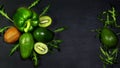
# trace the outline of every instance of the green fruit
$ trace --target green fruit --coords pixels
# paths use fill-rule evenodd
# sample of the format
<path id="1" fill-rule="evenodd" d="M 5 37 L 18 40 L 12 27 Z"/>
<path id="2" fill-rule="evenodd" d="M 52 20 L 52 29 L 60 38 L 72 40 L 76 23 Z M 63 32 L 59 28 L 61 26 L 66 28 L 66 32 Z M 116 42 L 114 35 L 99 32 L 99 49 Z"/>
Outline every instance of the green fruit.
<path id="1" fill-rule="evenodd" d="M 103 28 L 101 32 L 100 39 L 101 42 L 105 47 L 110 48 L 116 47 L 118 42 L 118 39 L 115 33 L 111 30 L 107 28 Z"/>
<path id="2" fill-rule="evenodd" d="M 20 48 L 20 53 L 22 58 L 25 59 L 29 58 L 31 54 L 32 50 L 33 52 L 34 44 L 34 40 L 31 33 L 26 33 L 22 34 L 22 35 L 19 40 Z"/>
<path id="3" fill-rule="evenodd" d="M 48 48 L 47 45 L 41 42 L 37 42 L 36 44 L 35 42 L 34 49 L 38 54 L 42 54 L 42 55 L 47 53 L 48 52 Z"/>
<path id="4" fill-rule="evenodd" d="M 51 17 L 47 16 L 43 16 L 39 18 L 40 23 L 39 24 L 40 27 L 47 27 L 51 25 L 52 21 Z"/>
<path id="5" fill-rule="evenodd" d="M 54 36 L 54 33 L 50 30 L 46 28 L 38 28 L 34 30 L 33 35 L 36 40 L 40 42 L 48 42 L 52 40 L 53 40 Z"/>

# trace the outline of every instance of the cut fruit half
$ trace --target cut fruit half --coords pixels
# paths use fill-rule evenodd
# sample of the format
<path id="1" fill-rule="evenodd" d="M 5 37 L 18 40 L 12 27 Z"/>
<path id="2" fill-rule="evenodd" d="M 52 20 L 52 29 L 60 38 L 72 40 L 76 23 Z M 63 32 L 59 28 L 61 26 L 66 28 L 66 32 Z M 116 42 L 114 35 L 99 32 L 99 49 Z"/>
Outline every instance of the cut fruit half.
<path id="1" fill-rule="evenodd" d="M 48 52 L 48 48 L 47 45 L 41 42 L 37 42 L 36 44 L 35 42 L 34 49 L 38 54 L 42 54 L 43 55 L 47 53 Z"/>
<path id="2" fill-rule="evenodd" d="M 40 27 L 47 27 L 51 25 L 52 21 L 51 17 L 49 16 L 43 16 L 39 18 L 40 23 L 39 24 Z"/>

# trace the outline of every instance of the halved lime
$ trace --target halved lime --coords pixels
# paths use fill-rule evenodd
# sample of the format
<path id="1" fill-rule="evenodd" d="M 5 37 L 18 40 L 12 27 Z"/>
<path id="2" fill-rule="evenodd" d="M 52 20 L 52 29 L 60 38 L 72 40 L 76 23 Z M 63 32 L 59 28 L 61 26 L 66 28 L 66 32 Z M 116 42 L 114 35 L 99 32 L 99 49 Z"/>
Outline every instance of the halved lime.
<path id="1" fill-rule="evenodd" d="M 37 42 L 36 44 L 35 42 L 34 49 L 38 54 L 42 54 L 42 55 L 47 53 L 48 52 L 48 48 L 47 45 L 41 42 Z"/>
<path id="2" fill-rule="evenodd" d="M 39 18 L 40 23 L 39 24 L 40 27 L 47 27 L 51 25 L 52 21 L 51 17 L 49 16 L 43 16 Z"/>

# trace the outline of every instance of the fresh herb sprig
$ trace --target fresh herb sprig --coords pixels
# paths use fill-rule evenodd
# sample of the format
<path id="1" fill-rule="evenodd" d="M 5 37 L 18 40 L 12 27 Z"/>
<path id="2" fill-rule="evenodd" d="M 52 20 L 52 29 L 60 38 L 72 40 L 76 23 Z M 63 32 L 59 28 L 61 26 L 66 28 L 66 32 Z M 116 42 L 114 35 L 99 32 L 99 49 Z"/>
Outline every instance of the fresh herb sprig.
<path id="1" fill-rule="evenodd" d="M 14 45 L 10 52 L 9 56 L 13 55 L 16 50 L 17 52 L 18 47 L 19 49 L 19 44 L 15 44 L 17 45 Z"/>
<path id="2" fill-rule="evenodd" d="M 12 22 L 14 21 L 8 16 L 8 15 L 5 11 L 4 6 L 2 4 L 0 7 L 0 14 Z"/>
<path id="3" fill-rule="evenodd" d="M 39 0 L 37 0 L 33 2 L 28 8 L 29 9 L 30 9 L 35 6 L 41 1 Z"/>
<path id="4" fill-rule="evenodd" d="M 47 5 L 39 16 L 40 17 L 46 14 L 47 12 L 50 7 L 50 5 L 48 5 L 48 7 Z"/>
<path id="5" fill-rule="evenodd" d="M 111 50 L 107 50 L 102 47 L 100 47 L 100 50 L 101 54 L 99 56 L 101 60 L 102 60 L 105 65 L 109 65 L 107 64 L 111 65 L 117 63 L 116 59 L 117 61 L 118 51 L 119 51 L 118 48 L 113 49 Z"/>

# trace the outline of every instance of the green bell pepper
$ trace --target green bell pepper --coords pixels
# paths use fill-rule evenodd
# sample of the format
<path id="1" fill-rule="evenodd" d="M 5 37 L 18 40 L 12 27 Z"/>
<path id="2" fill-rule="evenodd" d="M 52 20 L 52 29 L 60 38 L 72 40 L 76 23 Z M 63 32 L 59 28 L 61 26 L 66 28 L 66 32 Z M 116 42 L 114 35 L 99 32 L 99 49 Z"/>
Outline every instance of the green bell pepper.
<path id="1" fill-rule="evenodd" d="M 13 20 L 15 25 L 20 31 L 25 32 L 31 31 L 34 27 L 38 25 L 39 20 L 39 16 L 33 11 L 29 9 L 24 7 L 20 7 L 20 9 L 19 7 L 13 17 Z"/>

